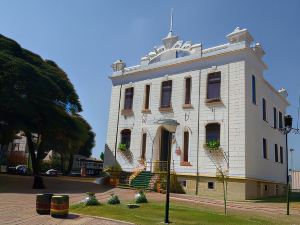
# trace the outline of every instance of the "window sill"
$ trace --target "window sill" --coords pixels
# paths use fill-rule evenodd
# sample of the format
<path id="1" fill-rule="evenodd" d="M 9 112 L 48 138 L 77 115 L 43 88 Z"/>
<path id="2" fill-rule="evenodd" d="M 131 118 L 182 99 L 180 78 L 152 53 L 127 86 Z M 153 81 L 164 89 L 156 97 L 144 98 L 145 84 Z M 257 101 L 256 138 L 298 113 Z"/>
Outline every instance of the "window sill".
<path id="1" fill-rule="evenodd" d="M 145 114 L 151 114 L 151 110 L 149 109 L 143 109 L 141 112 Z"/>
<path id="2" fill-rule="evenodd" d="M 128 116 L 132 116 L 134 114 L 132 109 L 122 109 L 121 111 L 121 115 Z"/>
<path id="3" fill-rule="evenodd" d="M 180 166 L 192 166 L 190 162 L 182 161 L 180 164 Z"/>
<path id="4" fill-rule="evenodd" d="M 222 98 L 215 98 L 211 99 L 206 99 L 205 102 L 207 104 L 223 104 L 222 100 L 220 99 Z"/>
<path id="5" fill-rule="evenodd" d="M 194 107 L 190 104 L 183 104 L 182 107 L 184 109 L 193 109 Z"/>
<path id="6" fill-rule="evenodd" d="M 173 112 L 173 108 L 171 107 L 160 107 L 159 110 L 161 112 L 171 112 L 169 113 Z"/>

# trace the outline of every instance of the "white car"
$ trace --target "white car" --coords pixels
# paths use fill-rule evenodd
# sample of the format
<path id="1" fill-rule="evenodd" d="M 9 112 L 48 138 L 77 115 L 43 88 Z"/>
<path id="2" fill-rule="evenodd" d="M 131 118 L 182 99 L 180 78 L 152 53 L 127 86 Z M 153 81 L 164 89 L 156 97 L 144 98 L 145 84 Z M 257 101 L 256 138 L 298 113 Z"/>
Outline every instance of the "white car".
<path id="1" fill-rule="evenodd" d="M 49 169 L 46 173 L 47 175 L 56 176 L 58 175 L 58 171 L 54 169 Z"/>

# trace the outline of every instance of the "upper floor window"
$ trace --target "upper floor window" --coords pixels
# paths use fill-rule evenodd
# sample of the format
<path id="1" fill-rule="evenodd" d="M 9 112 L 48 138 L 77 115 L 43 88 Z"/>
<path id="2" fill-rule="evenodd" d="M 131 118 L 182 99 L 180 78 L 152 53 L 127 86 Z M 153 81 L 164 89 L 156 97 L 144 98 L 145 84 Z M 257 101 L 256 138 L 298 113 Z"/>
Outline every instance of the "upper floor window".
<path id="1" fill-rule="evenodd" d="M 275 144 L 275 150 L 274 148 L 275 152 L 275 162 L 278 162 L 278 146 L 279 145 Z"/>
<path id="2" fill-rule="evenodd" d="M 143 133 L 142 136 L 142 146 L 141 159 L 145 160 L 146 148 L 147 134 L 148 133 Z"/>
<path id="3" fill-rule="evenodd" d="M 131 130 L 127 129 L 125 129 L 121 131 L 121 144 L 122 144 L 126 145 L 127 150 L 128 149 L 130 148 L 131 136 Z"/>
<path id="4" fill-rule="evenodd" d="M 212 124 L 207 124 L 206 127 L 206 142 L 213 141 L 220 141 L 220 124 L 216 123 L 210 123 Z"/>
<path id="5" fill-rule="evenodd" d="M 166 81 L 162 82 L 161 97 L 161 108 L 169 108 L 171 107 L 171 103 L 172 87 L 172 80 L 168 80 L 170 81 Z"/>
<path id="6" fill-rule="evenodd" d="M 255 104 L 256 104 L 256 79 L 254 75 L 252 75 L 252 103 Z"/>
<path id="7" fill-rule="evenodd" d="M 191 104 L 191 85 L 192 79 L 193 78 L 189 77 L 185 79 L 185 104 L 187 105 Z"/>
<path id="8" fill-rule="evenodd" d="M 267 109 L 267 104 L 265 99 L 263 97 L 262 101 L 262 105 L 263 109 L 262 108 L 263 112 L 263 120 L 266 121 L 267 121 L 267 111 L 266 107 Z"/>
<path id="9" fill-rule="evenodd" d="M 184 162 L 188 162 L 188 158 L 189 146 L 189 133 L 190 132 L 186 131 L 184 133 L 184 143 L 183 156 L 183 160 Z"/>
<path id="10" fill-rule="evenodd" d="M 133 101 L 134 89 L 133 87 L 129 88 L 126 88 L 125 90 L 125 94 L 124 109 L 131 110 L 133 105 Z"/>
<path id="11" fill-rule="evenodd" d="M 150 85 L 146 85 L 145 88 L 145 92 L 144 105 L 144 109 L 148 110 L 149 109 L 150 101 Z"/>
<path id="12" fill-rule="evenodd" d="M 281 112 L 279 110 L 279 128 L 282 129 L 283 127 L 283 116 Z"/>
<path id="13" fill-rule="evenodd" d="M 273 111 L 274 116 L 273 114 L 273 116 L 274 120 L 273 125 L 276 130 L 277 126 L 277 110 L 274 106 Z"/>
<path id="14" fill-rule="evenodd" d="M 219 72 L 214 73 L 208 74 L 207 85 L 207 99 L 220 99 L 220 95 L 221 79 L 221 73 Z"/>
<path id="15" fill-rule="evenodd" d="M 263 140 L 263 158 L 266 159 L 268 158 L 267 149 L 267 141 L 264 137 Z"/>
<path id="16" fill-rule="evenodd" d="M 280 146 L 280 163 L 283 163 L 283 148 L 284 147 Z"/>

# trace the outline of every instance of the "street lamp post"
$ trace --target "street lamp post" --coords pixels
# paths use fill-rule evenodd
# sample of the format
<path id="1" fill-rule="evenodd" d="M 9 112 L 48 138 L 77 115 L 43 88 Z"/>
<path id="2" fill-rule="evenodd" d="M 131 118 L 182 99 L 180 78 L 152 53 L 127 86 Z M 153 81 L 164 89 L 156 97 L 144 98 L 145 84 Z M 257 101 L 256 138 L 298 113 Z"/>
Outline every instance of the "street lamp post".
<path id="1" fill-rule="evenodd" d="M 168 145 L 167 166 L 167 175 L 166 194 L 165 213 L 164 223 L 166 224 L 170 223 L 169 218 L 169 211 L 170 193 L 170 175 L 171 149 L 171 141 L 172 133 L 176 131 L 176 129 L 179 124 L 176 120 L 168 119 L 162 119 L 157 121 L 157 124 L 163 125 L 164 128 L 169 131 L 168 139 L 167 141 Z"/>
<path id="2" fill-rule="evenodd" d="M 300 133 L 299 129 L 292 128 L 292 118 L 290 115 L 286 115 L 284 118 L 285 126 L 286 127 L 280 128 L 280 130 L 284 135 L 285 133 L 286 145 L 286 188 L 287 206 L 287 215 L 289 215 L 290 195 L 289 197 L 290 191 L 290 181 L 289 176 L 288 159 L 288 134 L 291 132 L 295 134 L 299 134 Z"/>

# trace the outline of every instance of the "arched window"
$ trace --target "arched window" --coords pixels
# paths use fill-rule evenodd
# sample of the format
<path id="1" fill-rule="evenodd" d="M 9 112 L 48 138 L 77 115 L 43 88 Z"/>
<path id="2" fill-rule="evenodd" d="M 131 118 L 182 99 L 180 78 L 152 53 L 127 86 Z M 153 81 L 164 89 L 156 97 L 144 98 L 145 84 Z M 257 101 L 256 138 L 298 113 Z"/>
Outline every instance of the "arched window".
<path id="1" fill-rule="evenodd" d="M 184 135 L 183 142 L 184 140 L 183 148 L 184 146 L 183 153 L 183 162 L 188 162 L 189 160 L 188 156 L 189 154 L 189 133 L 188 131 L 184 131 Z"/>
<path id="2" fill-rule="evenodd" d="M 213 141 L 219 141 L 220 143 L 220 124 L 216 123 L 210 123 L 212 124 L 207 124 L 206 127 L 206 142 Z"/>
<path id="3" fill-rule="evenodd" d="M 121 131 L 121 144 L 125 144 L 128 150 L 130 148 L 131 134 L 131 130 L 127 129 L 125 129 Z"/>

